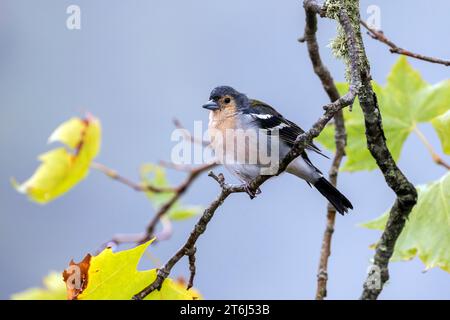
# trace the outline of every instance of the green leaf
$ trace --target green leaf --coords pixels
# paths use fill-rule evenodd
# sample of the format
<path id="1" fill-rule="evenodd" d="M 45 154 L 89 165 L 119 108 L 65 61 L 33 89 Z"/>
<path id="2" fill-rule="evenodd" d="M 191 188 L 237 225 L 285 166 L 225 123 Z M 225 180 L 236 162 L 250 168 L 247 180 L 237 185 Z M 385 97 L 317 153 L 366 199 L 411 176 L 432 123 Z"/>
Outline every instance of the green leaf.
<path id="1" fill-rule="evenodd" d="M 29 198 L 39 203 L 44 204 L 51 201 L 67 192 L 87 176 L 91 162 L 97 155 L 100 149 L 101 135 L 101 129 L 100 122 L 90 114 L 86 119 L 73 118 L 59 126 L 49 138 L 49 142 L 54 142 L 58 141 L 66 145 L 67 148 L 63 147 L 52 150 L 39 156 L 41 163 L 31 178 L 21 184 L 17 184 L 13 179 L 13 184 L 18 191 L 22 193 L 27 194 Z"/>
<path id="2" fill-rule="evenodd" d="M 438 267 L 450 273 L 450 171 L 440 179 L 426 185 L 421 185 L 417 187 L 418 193 L 418 202 L 411 212 L 407 222 L 395 245 L 392 261 L 409 260 L 417 256 L 425 265 L 427 269 Z M 378 218 L 361 225 L 370 229 L 380 230 L 384 230 L 387 220 L 389 212 L 387 212 Z"/>
<path id="3" fill-rule="evenodd" d="M 450 155 L 450 110 L 444 114 L 435 118 L 432 120 L 432 124 L 436 131 L 440 139 L 442 147 L 443 152 Z"/>
<path id="4" fill-rule="evenodd" d="M 170 185 L 167 179 L 165 171 L 163 167 L 152 164 L 146 164 L 141 166 L 140 174 L 141 176 L 141 180 L 144 184 L 151 185 L 158 188 L 168 188 Z M 166 214 L 169 219 L 173 221 L 183 220 L 191 218 L 200 214 L 204 209 L 200 206 L 187 206 L 181 205 L 179 201 L 174 203 Z M 156 192 L 148 191 L 147 196 L 153 205 L 156 211 L 160 209 L 160 207 L 169 201 L 175 193 L 171 191 L 167 192 Z"/>
<path id="5" fill-rule="evenodd" d="M 13 294 L 10 299 L 17 300 L 67 300 L 67 293 L 66 286 L 64 282 L 60 272 L 52 272 L 43 279 L 44 288 L 31 288 L 19 293 Z"/>
<path id="6" fill-rule="evenodd" d="M 151 185 L 157 188 L 169 188 L 170 186 L 166 176 L 165 169 L 160 166 L 152 164 L 145 164 L 141 166 L 140 173 L 141 180 L 144 185 Z M 156 209 L 157 209 L 168 201 L 175 194 L 172 191 L 168 192 L 159 192 L 147 191 L 146 194 L 148 198 Z"/>
<path id="7" fill-rule="evenodd" d="M 109 247 L 96 256 L 87 255 L 82 262 L 77 264 L 72 261 L 68 270 L 65 271 L 63 275 L 66 282 L 69 299 L 86 300 L 129 300 L 137 293 L 152 283 L 156 278 L 157 270 L 153 269 L 142 271 L 137 270 L 138 264 L 147 248 L 153 240 L 151 240 L 134 248 L 114 253 Z M 161 290 L 156 290 L 145 298 L 147 300 L 187 300 L 200 299 L 201 295 L 194 289 L 186 290 L 186 285 L 168 278 L 162 284 Z M 76 287 L 77 280 L 76 276 L 83 280 Z"/>
<path id="8" fill-rule="evenodd" d="M 167 215 L 169 219 L 173 221 L 189 219 L 198 215 L 204 210 L 201 206 L 193 206 L 191 207 L 187 207 L 175 208 L 169 211 Z"/>
<path id="9" fill-rule="evenodd" d="M 383 125 L 388 146 L 395 160 L 399 159 L 404 142 L 415 127 L 417 123 L 430 121 L 436 117 L 450 110 L 450 80 L 446 80 L 434 85 L 427 84 L 418 72 L 412 68 L 405 57 L 401 57 L 393 67 L 389 75 L 385 86 L 381 86 L 376 83 L 372 82 L 378 101 L 380 110 L 383 120 Z M 367 148 L 366 142 L 364 118 L 358 100 L 353 104 L 353 111 L 344 110 L 348 139 L 346 150 L 347 159 L 341 170 L 349 171 L 372 170 L 377 168 L 376 164 Z M 317 140 L 327 149 L 334 150 L 334 126 L 331 124 L 326 127 Z M 338 89 L 341 95 L 345 94 L 348 90 L 348 83 L 337 83 Z"/>

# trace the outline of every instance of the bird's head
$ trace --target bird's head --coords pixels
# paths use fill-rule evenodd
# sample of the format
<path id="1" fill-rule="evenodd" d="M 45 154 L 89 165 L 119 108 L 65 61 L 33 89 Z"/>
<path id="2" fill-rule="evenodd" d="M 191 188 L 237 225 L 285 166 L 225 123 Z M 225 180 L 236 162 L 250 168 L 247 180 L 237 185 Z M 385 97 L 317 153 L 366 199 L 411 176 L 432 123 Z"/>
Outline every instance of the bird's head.
<path id="1" fill-rule="evenodd" d="M 220 86 L 213 89 L 210 95 L 209 100 L 206 104 L 203 105 L 203 108 L 213 111 L 221 111 L 238 112 L 248 107 L 249 103 L 249 100 L 246 95 L 237 91 L 233 88 L 228 86 Z"/>

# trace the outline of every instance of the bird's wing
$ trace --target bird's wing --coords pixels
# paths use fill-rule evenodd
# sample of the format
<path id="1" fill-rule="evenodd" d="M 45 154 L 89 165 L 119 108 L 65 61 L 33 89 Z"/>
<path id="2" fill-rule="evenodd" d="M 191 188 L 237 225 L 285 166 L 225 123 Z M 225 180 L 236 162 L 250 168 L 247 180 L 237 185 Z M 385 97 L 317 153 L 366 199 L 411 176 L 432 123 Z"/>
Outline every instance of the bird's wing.
<path id="1" fill-rule="evenodd" d="M 250 102 L 250 109 L 249 113 L 258 124 L 259 127 L 264 129 L 271 130 L 278 129 L 281 140 L 291 148 L 294 144 L 298 136 L 305 132 L 304 130 L 294 123 L 285 118 L 271 106 L 261 101 L 252 99 Z M 313 151 L 327 158 L 330 158 L 321 152 L 321 151 L 313 142 L 307 145 L 306 149 Z M 307 158 L 306 153 L 302 158 Z"/>

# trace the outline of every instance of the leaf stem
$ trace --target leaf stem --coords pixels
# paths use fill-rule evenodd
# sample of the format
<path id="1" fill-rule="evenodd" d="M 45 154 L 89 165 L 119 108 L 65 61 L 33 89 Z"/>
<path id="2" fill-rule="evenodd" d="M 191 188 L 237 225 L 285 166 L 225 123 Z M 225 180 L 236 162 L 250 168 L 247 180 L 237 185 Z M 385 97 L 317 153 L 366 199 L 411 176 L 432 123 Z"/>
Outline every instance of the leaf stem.
<path id="1" fill-rule="evenodd" d="M 417 135 L 419 139 L 425 146 L 429 152 L 432 158 L 435 163 L 444 167 L 448 170 L 450 170 L 450 165 L 445 162 L 437 153 L 434 148 L 425 136 L 415 124 L 413 130 L 416 135 Z"/>

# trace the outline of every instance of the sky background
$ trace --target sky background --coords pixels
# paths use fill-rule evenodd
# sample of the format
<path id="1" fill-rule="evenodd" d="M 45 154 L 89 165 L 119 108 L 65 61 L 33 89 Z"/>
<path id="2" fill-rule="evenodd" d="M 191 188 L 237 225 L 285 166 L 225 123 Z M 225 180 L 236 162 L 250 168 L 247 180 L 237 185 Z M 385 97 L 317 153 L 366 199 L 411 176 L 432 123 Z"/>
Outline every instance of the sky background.
<path id="1" fill-rule="evenodd" d="M 103 127 L 102 149 L 98 161 L 137 181 L 139 166 L 144 163 L 170 160 L 172 120 L 175 116 L 191 129 L 195 120 L 207 121 L 207 113 L 201 107 L 214 86 L 226 84 L 274 106 L 288 118 L 307 129 L 320 115 L 328 99 L 312 69 L 305 45 L 296 42 L 304 27 L 304 12 L 300 0 L 278 1 L 254 0 L 250 1 L 112 0 L 0 0 L 0 7 L 0 208 L 0 298 L 7 299 L 11 294 L 39 284 L 49 270 L 63 270 L 73 257 L 77 261 L 117 233 L 141 232 L 154 213 L 146 197 L 95 172 L 64 196 L 45 206 L 33 203 L 10 187 L 11 176 L 23 181 L 33 173 L 38 164 L 36 156 L 53 147 L 46 145 L 47 138 L 57 125 L 88 110 L 101 119 Z M 312 299 L 315 293 L 316 273 L 325 221 L 326 203 L 320 194 L 295 177 L 285 175 L 265 183 L 261 195 L 251 202 L 244 194 L 232 195 L 217 212 L 207 231 L 198 242 L 196 286 L 207 299 Z M 358 299 L 373 252 L 368 246 L 378 239 L 379 232 L 359 228 L 357 224 L 375 218 L 391 206 L 395 197 L 378 171 L 340 174 L 339 188 L 350 198 L 355 208 L 349 215 L 337 217 L 329 268 L 328 297 L 334 299 Z M 432 11 L 427 1 L 361 1 L 361 12 L 364 19 L 368 5 L 378 5 L 381 10 L 381 27 L 390 38 L 403 47 L 422 53 L 444 58 L 450 57 L 450 44 L 448 40 L 450 1 L 435 1 Z M 450 276 L 439 268 L 423 273 L 424 265 L 418 260 L 390 264 L 391 278 L 380 297 L 384 299 L 450 299 Z M 398 164 L 414 184 L 426 183 L 443 176 L 444 170 L 434 164 L 416 136 L 409 136 Z M 386 46 L 364 36 L 374 79 L 382 84 L 398 56 L 390 54 Z M 174 224 L 173 238 L 151 248 L 152 255 L 164 262 L 181 246 L 195 223 L 194 219 Z M 318 35 L 322 56 L 336 80 L 344 81 L 342 63 L 334 59 L 326 46 L 335 34 L 335 22 L 320 19 Z M 183 199 L 184 203 L 207 205 L 219 191 L 217 184 L 206 176 L 200 178 Z M 434 83 L 449 77 L 449 69 L 444 66 L 410 60 L 428 82 Z M 81 7 L 81 30 L 68 30 L 66 9 L 71 3 Z M 183 259 L 173 270 L 172 276 L 188 276 L 188 264 Z M 433 145 L 439 147 L 437 137 L 429 126 L 420 126 Z M 331 161 L 313 156 L 317 166 L 326 172 Z M 175 182 L 183 178 L 182 174 L 170 172 L 170 179 Z M 151 266 L 150 259 L 144 258 L 141 268 Z"/>

